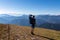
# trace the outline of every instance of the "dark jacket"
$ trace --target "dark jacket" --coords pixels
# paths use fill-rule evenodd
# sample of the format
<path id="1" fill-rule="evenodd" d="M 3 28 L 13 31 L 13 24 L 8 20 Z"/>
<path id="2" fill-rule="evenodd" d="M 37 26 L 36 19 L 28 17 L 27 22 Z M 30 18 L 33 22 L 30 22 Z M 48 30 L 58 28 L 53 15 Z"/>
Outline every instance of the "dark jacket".
<path id="1" fill-rule="evenodd" d="M 29 17 L 29 20 L 30 24 L 35 24 L 36 22 L 35 23 L 35 18 Z"/>

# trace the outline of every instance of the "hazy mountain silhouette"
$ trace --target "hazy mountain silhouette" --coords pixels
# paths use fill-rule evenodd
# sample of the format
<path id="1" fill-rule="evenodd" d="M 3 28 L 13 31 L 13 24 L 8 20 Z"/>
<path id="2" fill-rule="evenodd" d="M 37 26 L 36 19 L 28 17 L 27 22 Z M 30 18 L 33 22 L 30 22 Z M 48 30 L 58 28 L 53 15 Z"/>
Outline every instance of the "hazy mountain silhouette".
<path id="1" fill-rule="evenodd" d="M 0 23 L 7 24 L 8 23 L 6 19 L 2 18 L 0 18 Z"/>
<path id="2" fill-rule="evenodd" d="M 54 27 L 51 28 L 52 29 L 59 30 L 60 24 L 59 26 L 60 22 L 60 16 L 56 16 L 52 15 L 53 16 L 49 15 L 36 15 L 36 26 L 42 27 L 49 28 L 51 27 L 52 24 Z M 29 16 L 27 15 L 17 16 L 13 16 L 5 14 L 2 14 L 0 17 L 0 23 L 1 23 L 5 24 L 3 23 L 8 24 L 13 24 L 25 26 L 30 26 L 29 21 Z M 41 25 L 42 26 L 40 26 L 40 25 Z M 48 27 L 48 25 L 49 25 L 49 26 Z M 50 25 L 50 24 L 51 24 L 51 25 Z"/>
<path id="3" fill-rule="evenodd" d="M 60 24 L 56 24 L 50 23 L 44 23 L 38 26 L 42 28 L 52 29 L 56 30 L 60 30 Z"/>

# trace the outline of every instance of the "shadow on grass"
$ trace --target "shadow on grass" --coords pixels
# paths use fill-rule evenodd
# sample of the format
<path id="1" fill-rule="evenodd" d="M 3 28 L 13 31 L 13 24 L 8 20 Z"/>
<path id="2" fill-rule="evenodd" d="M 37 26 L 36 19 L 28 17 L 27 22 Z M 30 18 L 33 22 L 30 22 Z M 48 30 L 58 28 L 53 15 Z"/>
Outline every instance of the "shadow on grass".
<path id="1" fill-rule="evenodd" d="M 34 36 L 42 37 L 50 40 L 56 40 L 54 39 L 43 36 L 38 35 L 34 34 Z"/>

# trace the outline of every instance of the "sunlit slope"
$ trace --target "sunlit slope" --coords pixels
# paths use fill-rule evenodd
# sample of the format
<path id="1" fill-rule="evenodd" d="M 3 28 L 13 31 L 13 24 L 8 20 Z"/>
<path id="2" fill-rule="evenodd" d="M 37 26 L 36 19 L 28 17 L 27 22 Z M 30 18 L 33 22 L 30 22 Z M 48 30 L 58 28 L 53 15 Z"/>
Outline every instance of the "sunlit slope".
<path id="1" fill-rule="evenodd" d="M 35 34 L 36 35 L 32 35 L 30 34 L 31 28 L 32 27 L 23 26 L 11 25 L 6 24 L 8 25 L 6 25 L 2 24 L 3 25 L 7 31 L 9 30 L 7 29 L 6 28 L 7 27 L 8 28 L 8 26 L 10 31 L 9 32 L 11 33 L 7 35 L 10 35 L 10 38 L 8 39 L 13 40 L 17 40 L 15 39 L 24 40 L 48 40 L 52 39 L 56 40 L 60 40 L 60 31 L 51 30 L 49 29 L 39 28 L 35 28 L 34 32 Z M 0 34 L 2 34 L 1 32 L 2 28 L 0 31 Z M 1 25 L 0 23 L 0 28 L 1 26 Z M 8 40 L 7 37 L 6 40 Z M 5 35 L 1 35 L 3 36 Z M 5 31 L 4 30 L 4 32 L 5 32 Z M 8 32 L 7 32 L 7 33 L 8 33 Z"/>

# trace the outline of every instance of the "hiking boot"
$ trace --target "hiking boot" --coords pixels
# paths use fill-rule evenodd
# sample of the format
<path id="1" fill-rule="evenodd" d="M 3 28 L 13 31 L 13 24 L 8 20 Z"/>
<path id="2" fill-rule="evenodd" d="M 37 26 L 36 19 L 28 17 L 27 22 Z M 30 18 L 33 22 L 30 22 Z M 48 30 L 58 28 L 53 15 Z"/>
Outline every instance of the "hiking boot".
<path id="1" fill-rule="evenodd" d="M 32 35 L 36 35 L 32 32 L 31 33 Z"/>

